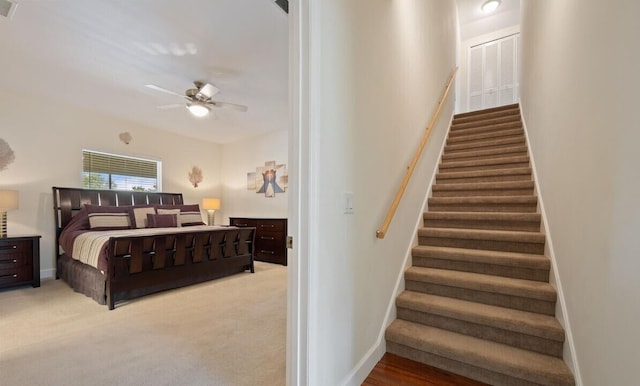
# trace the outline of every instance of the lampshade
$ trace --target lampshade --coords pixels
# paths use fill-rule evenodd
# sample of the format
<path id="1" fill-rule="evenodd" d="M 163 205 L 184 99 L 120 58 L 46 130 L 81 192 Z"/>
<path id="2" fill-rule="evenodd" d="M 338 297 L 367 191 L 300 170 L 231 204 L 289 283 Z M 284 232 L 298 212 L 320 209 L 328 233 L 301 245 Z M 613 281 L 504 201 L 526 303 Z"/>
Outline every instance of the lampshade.
<path id="1" fill-rule="evenodd" d="M 14 190 L 0 190 L 0 211 L 5 211 L 11 209 L 16 209 L 19 207 L 18 192 Z"/>
<path id="2" fill-rule="evenodd" d="M 204 198 L 202 202 L 202 205 L 203 209 L 210 210 L 216 210 L 220 209 L 220 199 L 218 198 Z"/>
<path id="3" fill-rule="evenodd" d="M 191 102 L 187 107 L 192 114 L 197 117 L 203 117 L 209 114 L 210 110 L 211 109 L 207 106 L 201 103 L 197 102 Z"/>

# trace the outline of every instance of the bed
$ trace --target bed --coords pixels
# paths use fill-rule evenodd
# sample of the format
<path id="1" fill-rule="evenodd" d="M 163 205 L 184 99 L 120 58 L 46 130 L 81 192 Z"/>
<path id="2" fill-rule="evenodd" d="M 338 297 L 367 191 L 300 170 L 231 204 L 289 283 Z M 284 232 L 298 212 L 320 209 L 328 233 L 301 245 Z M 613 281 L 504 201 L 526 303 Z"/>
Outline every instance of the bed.
<path id="1" fill-rule="evenodd" d="M 76 291 L 84 294 L 113 310 L 117 302 L 132 299 L 152 293 L 202 282 L 246 271 L 254 272 L 254 244 L 255 228 L 219 227 L 203 225 L 197 204 L 185 206 L 181 193 L 140 192 L 53 187 L 53 196 L 56 232 L 56 279 L 62 279 Z M 127 229 L 122 222 L 126 220 L 123 213 L 127 213 L 130 224 Z M 88 251 L 94 254 L 82 255 Z"/>

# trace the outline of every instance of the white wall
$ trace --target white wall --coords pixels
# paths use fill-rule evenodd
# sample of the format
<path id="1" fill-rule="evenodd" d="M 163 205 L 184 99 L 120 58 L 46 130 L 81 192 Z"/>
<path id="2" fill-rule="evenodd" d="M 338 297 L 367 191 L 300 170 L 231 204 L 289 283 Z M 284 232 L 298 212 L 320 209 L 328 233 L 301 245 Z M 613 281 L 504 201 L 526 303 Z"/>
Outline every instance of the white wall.
<path id="1" fill-rule="evenodd" d="M 636 113 L 637 91 L 640 87 L 640 52 L 637 48 L 639 1 L 602 2 L 531 0 L 523 1 L 521 101 L 548 221 L 575 346 L 583 385 L 637 385 L 637 361 L 640 356 L 640 308 L 639 304 L 640 240 L 640 168 L 640 127 Z"/>
<path id="2" fill-rule="evenodd" d="M 307 300 L 308 342 L 301 343 L 308 359 L 301 365 L 308 368 L 308 384 L 316 385 L 360 384 L 372 364 L 378 359 L 384 344 L 379 339 L 384 327 L 387 308 L 393 301 L 394 286 L 402 270 L 407 249 L 411 244 L 427 189 L 453 108 L 453 98 L 449 98 L 430 143 L 384 240 L 378 240 L 375 236 L 436 105 L 456 60 L 456 9 L 453 1 L 431 0 L 388 1 L 384 0 L 308 0 L 311 8 L 310 35 L 301 34 L 303 51 L 309 48 L 308 79 L 299 80 L 302 89 L 300 114 L 310 111 L 309 120 L 302 119 L 300 138 L 309 138 L 308 148 L 299 150 L 300 165 L 309 170 L 308 179 L 300 187 L 303 207 L 309 205 L 308 225 L 299 229 L 306 230 L 309 244 L 301 246 L 300 267 L 291 275 L 309 279 L 300 281 L 302 301 Z M 353 192 L 354 214 L 344 214 L 345 192 Z M 305 53 L 301 52 L 301 64 L 305 66 Z"/>
<path id="3" fill-rule="evenodd" d="M 54 265 L 54 216 L 51 186 L 81 187 L 82 148 L 159 160 L 162 161 L 163 192 L 182 192 L 186 203 L 200 203 L 203 197 L 218 197 L 221 193 L 221 146 L 145 127 L 92 112 L 58 104 L 51 100 L 38 100 L 23 96 L 0 91 L 0 137 L 9 143 L 15 154 L 15 162 L 0 173 L 0 189 L 14 189 L 19 191 L 20 209 L 8 213 L 9 234 L 39 234 L 43 236 L 41 240 L 41 269 L 44 276 L 52 276 Z M 194 165 L 203 170 L 203 182 L 195 189 L 188 180 L 188 173 Z M 118 133 L 128 130 L 134 139 L 127 146 L 119 140 Z"/>
<path id="4" fill-rule="evenodd" d="M 225 144 L 222 149 L 222 191 L 221 210 L 216 212 L 216 223 L 228 224 L 228 217 L 264 217 L 287 218 L 287 208 L 288 192 L 276 193 L 274 197 L 267 198 L 263 193 L 247 190 L 247 172 L 256 172 L 256 167 L 263 167 L 266 161 L 275 161 L 277 165 L 283 164 L 288 165 L 288 130 L 283 130 L 249 138 L 233 143 Z"/>

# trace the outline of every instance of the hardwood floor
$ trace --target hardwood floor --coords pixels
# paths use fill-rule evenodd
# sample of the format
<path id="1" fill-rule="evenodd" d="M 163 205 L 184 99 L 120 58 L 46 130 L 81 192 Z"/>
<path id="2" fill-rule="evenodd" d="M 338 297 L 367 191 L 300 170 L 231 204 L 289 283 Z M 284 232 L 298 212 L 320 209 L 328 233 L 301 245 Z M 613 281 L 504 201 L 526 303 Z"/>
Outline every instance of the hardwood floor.
<path id="1" fill-rule="evenodd" d="M 385 385 L 404 386 L 411 386 L 415 385 L 426 386 L 485 386 L 486 384 L 476 381 L 442 370 L 392 354 L 386 353 L 383 357 L 377 364 L 362 385 L 365 386 L 381 386 Z"/>

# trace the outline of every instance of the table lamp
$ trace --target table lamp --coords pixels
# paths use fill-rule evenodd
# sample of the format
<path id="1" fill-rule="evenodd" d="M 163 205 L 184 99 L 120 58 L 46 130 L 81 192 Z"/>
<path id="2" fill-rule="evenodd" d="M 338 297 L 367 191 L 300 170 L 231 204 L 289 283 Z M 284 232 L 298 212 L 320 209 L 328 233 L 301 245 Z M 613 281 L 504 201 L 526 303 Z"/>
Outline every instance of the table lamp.
<path id="1" fill-rule="evenodd" d="M 14 209 L 18 209 L 18 192 L 14 190 L 0 190 L 0 214 L 1 218 L 0 233 L 0 238 L 7 238 L 7 210 Z"/>
<path id="2" fill-rule="evenodd" d="M 208 225 L 214 225 L 214 220 L 215 210 L 220 209 L 220 199 L 218 198 L 204 198 L 202 202 L 202 207 L 207 210 L 208 214 Z"/>

